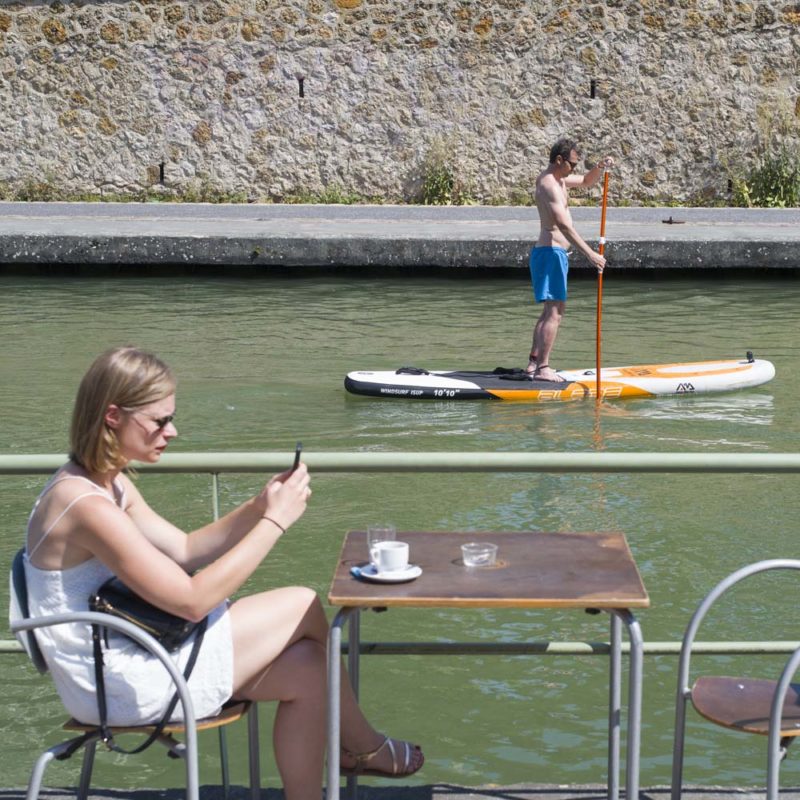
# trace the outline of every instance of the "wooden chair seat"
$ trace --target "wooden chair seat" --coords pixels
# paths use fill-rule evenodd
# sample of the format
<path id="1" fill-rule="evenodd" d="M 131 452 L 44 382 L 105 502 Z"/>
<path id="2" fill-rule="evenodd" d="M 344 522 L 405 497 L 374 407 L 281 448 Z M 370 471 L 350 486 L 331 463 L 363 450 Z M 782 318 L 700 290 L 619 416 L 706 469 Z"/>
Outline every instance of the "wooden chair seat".
<path id="1" fill-rule="evenodd" d="M 231 703 L 224 706 L 217 716 L 196 720 L 196 727 L 198 731 L 214 729 L 235 722 L 244 717 L 250 707 L 250 703 L 245 701 Z M 140 726 L 130 726 L 110 727 L 112 734 L 134 733 L 149 734 L 155 729 L 155 725 L 144 725 Z M 71 717 L 63 726 L 64 730 L 84 732 L 97 729 L 97 725 L 86 725 Z M 180 722 L 175 722 L 166 725 L 162 731 L 166 734 L 183 733 L 186 727 Z"/>
<path id="2" fill-rule="evenodd" d="M 698 678 L 691 691 L 691 701 L 698 713 L 718 725 L 745 732 L 768 735 L 771 705 L 776 686 L 776 681 L 752 678 L 707 676 Z M 792 737 L 800 735 L 800 685 L 792 684 L 787 693 L 782 712 L 781 737 Z"/>

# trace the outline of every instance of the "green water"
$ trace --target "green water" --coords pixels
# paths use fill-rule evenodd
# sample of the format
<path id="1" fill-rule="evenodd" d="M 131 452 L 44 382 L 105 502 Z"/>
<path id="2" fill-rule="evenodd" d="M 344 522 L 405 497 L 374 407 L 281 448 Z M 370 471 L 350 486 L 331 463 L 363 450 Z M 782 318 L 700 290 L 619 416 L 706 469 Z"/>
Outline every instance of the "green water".
<path id="1" fill-rule="evenodd" d="M 732 394 L 606 403 L 597 419 L 593 403 L 537 405 L 369 400 L 345 395 L 343 374 L 355 368 L 522 366 L 528 352 L 534 309 L 526 278 L 397 279 L 349 278 L 230 280 L 203 278 L 0 278 L 0 420 L 0 453 L 63 453 L 72 396 L 85 366 L 106 346 L 132 342 L 157 351 L 175 367 L 179 377 L 177 452 L 291 449 L 300 438 L 308 451 L 518 451 L 797 452 L 800 448 L 796 323 L 800 289 L 794 279 L 731 280 L 718 276 L 660 281 L 607 274 L 604 303 L 604 362 L 607 366 L 741 356 L 748 349 L 775 362 L 778 377 L 766 387 Z M 391 520 L 401 529 L 625 531 L 650 594 L 653 608 L 640 614 L 645 640 L 678 640 L 698 599 L 720 578 L 744 563 L 768 557 L 797 557 L 800 496 L 794 476 L 562 475 L 423 475 L 318 475 L 309 511 L 259 569 L 246 590 L 293 582 L 314 586 L 324 597 L 343 534 L 375 520 Z M 422 742 L 428 761 L 416 783 L 588 783 L 605 781 L 606 662 L 603 658 L 375 657 L 363 659 L 363 703 L 379 728 Z M 608 620 L 575 612 L 409 610 L 364 616 L 364 639 L 481 640 L 604 640 Z M 0 726 L 7 733 L 0 763 L 4 786 L 24 785 L 40 741 L 57 742 L 62 710 L 52 688 L 21 657 L 5 656 Z M 746 586 L 712 617 L 701 638 L 800 638 L 794 615 L 779 612 L 795 595 L 790 576 Z M 763 783 L 765 740 L 726 733 L 691 719 L 686 778 L 691 783 Z M 676 664 L 674 657 L 645 658 L 642 785 L 669 782 Z M 186 528 L 198 525 L 210 515 L 209 479 L 201 476 L 144 476 L 139 481 L 154 507 Z M 594 283 L 577 279 L 553 360 L 559 368 L 591 367 L 594 361 Z M 180 768 L 154 749 L 141 757 L 102 755 L 97 766 L 97 784 L 122 788 L 180 785 Z M 4 478 L 0 500 L 0 564 L 20 546 L 27 513 L 43 478 Z M 698 668 L 776 675 L 783 658 L 697 660 Z M 221 481 L 225 509 L 256 490 L 256 476 L 232 476 Z M 243 730 L 232 733 L 235 781 L 246 782 Z M 205 742 L 201 781 L 219 783 L 213 738 Z M 58 785 L 76 781 L 78 764 L 51 766 L 47 782 Z M 789 758 L 783 769 L 785 782 L 798 782 L 798 761 Z M 265 755 L 265 783 L 276 784 L 271 753 Z M 261 714 L 267 742 L 271 709 Z"/>

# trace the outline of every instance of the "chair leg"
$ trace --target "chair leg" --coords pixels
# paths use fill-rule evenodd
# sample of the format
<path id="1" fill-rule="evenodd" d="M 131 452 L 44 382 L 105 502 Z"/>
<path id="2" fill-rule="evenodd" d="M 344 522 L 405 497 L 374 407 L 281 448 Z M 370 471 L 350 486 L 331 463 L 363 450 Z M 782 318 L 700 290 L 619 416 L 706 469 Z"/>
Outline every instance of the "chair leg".
<path id="1" fill-rule="evenodd" d="M 259 741 L 258 708 L 257 703 L 253 702 L 249 708 L 248 717 L 249 768 L 250 778 L 250 792 L 251 800 L 260 800 L 261 790 L 260 750 Z"/>
<path id="2" fill-rule="evenodd" d="M 672 772 L 671 800 L 681 800 L 682 792 L 682 779 L 684 755 L 684 748 L 687 698 L 683 693 L 680 693 L 676 704 L 676 716 L 674 738 Z"/>
<path id="3" fill-rule="evenodd" d="M 88 800 L 97 741 L 96 739 L 91 739 L 85 744 L 79 785 L 78 789 L 77 800 Z"/>
<path id="4" fill-rule="evenodd" d="M 230 777 L 228 757 L 227 739 L 226 732 L 224 727 L 220 727 L 218 731 L 220 755 L 221 774 L 223 787 L 223 794 L 224 800 L 228 800 L 230 789 Z"/>
<path id="5" fill-rule="evenodd" d="M 54 749 L 51 748 L 40 755 L 34 765 L 31 776 L 26 797 L 26 800 L 38 800 L 39 794 L 44 773 L 47 766 L 55 757 Z"/>

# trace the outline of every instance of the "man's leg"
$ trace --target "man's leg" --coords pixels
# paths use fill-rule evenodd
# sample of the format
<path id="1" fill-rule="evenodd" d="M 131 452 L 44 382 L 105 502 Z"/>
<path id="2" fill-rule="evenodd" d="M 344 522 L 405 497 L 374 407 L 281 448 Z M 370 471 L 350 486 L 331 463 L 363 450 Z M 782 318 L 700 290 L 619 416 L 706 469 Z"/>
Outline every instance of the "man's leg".
<path id="1" fill-rule="evenodd" d="M 529 356 L 529 360 L 525 372 L 532 376 L 536 369 L 538 361 L 538 354 L 536 349 L 537 333 L 541 319 L 540 317 L 533 329 L 531 350 Z"/>
<path id="2" fill-rule="evenodd" d="M 565 301 L 545 300 L 542 313 L 534 328 L 534 351 L 537 355 L 537 365 L 534 377 L 538 379 L 562 383 L 564 379 L 557 375 L 549 365 L 550 354 L 554 345 L 560 323 L 565 312 Z"/>

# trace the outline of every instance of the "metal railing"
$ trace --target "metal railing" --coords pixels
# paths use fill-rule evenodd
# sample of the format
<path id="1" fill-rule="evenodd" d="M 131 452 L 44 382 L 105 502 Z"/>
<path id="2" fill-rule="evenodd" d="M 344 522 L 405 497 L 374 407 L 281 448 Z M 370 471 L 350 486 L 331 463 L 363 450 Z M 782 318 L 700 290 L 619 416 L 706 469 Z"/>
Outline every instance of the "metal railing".
<path id="1" fill-rule="evenodd" d="M 374 472 L 379 473 L 430 472 L 648 473 L 724 473 L 783 474 L 800 473 L 800 453 L 745 454 L 717 453 L 617 453 L 599 452 L 577 453 L 465 452 L 382 453 L 303 452 L 303 460 L 314 473 Z M 159 473 L 207 473 L 213 476 L 225 473 L 251 473 L 283 470 L 292 462 L 293 452 L 235 452 L 167 454 L 155 465 L 137 465 L 137 471 Z M 62 454 L 39 455 L 0 455 L 0 475 L 49 474 L 65 462 L 66 456 Z"/>
<path id="2" fill-rule="evenodd" d="M 577 453 L 464 452 L 384 453 L 306 452 L 302 458 L 313 473 L 454 473 L 465 472 L 616 473 L 716 473 L 787 474 L 800 473 L 800 454 L 660 453 L 615 453 L 599 452 Z M 609 644 L 604 642 L 463 643 L 456 642 L 361 642 L 361 654 L 378 655 L 426 654 L 431 655 L 559 655 L 581 656 L 609 654 Z M 214 516 L 219 515 L 219 475 L 229 473 L 279 472 L 292 462 L 293 452 L 168 453 L 158 464 L 136 465 L 137 471 L 143 473 L 178 473 L 209 474 L 212 481 L 212 504 Z M 729 642 L 695 642 L 693 653 L 710 655 L 783 654 L 793 652 L 800 644 L 792 641 L 733 641 Z M 65 454 L 0 455 L 0 476 L 50 474 L 66 461 Z M 644 642 L 644 655 L 679 655 L 681 642 Z M 16 641 L 0 641 L 0 655 L 23 652 Z"/>

